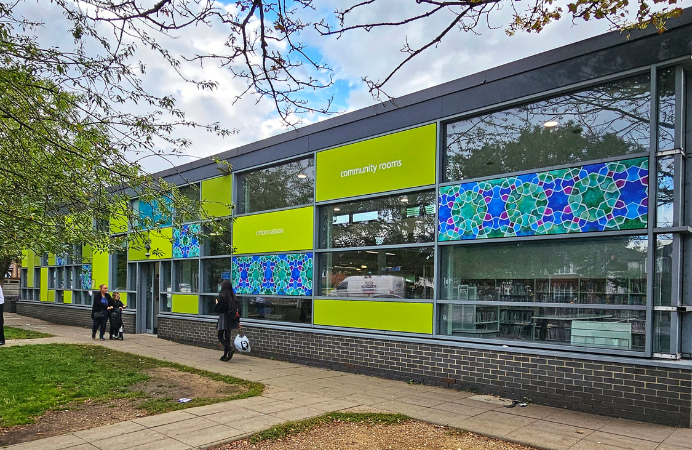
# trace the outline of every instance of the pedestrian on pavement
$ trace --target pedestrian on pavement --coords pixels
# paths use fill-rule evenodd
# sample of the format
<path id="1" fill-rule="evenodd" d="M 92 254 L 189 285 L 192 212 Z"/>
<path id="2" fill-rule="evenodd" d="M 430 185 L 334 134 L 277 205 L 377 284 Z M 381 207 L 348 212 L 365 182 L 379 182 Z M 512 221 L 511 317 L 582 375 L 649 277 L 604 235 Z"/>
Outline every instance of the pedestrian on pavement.
<path id="1" fill-rule="evenodd" d="M 5 345 L 4 324 L 4 296 L 2 288 L 2 285 L 0 285 L 0 345 Z"/>
<path id="2" fill-rule="evenodd" d="M 221 288 L 216 303 L 214 311 L 220 315 L 217 324 L 218 338 L 224 347 L 224 353 L 220 360 L 227 361 L 232 358 L 235 350 L 232 344 L 231 336 L 233 330 L 239 331 L 240 327 L 240 305 L 229 280 L 224 280 L 221 284 Z"/>
<path id="3" fill-rule="evenodd" d="M 112 295 L 112 301 L 110 305 L 112 309 L 109 315 L 109 321 L 110 325 L 109 332 L 109 337 L 111 340 L 116 339 L 123 340 L 123 334 L 122 329 L 123 325 L 122 316 L 122 312 L 125 307 L 124 303 L 120 299 L 120 293 L 115 291 Z"/>
<path id="4" fill-rule="evenodd" d="M 112 299 L 108 291 L 108 286 L 102 283 L 99 287 L 99 291 L 94 294 L 92 301 L 92 318 L 93 322 L 92 329 L 92 339 L 95 339 L 96 331 L 100 330 L 100 340 L 105 340 L 104 336 L 110 310 L 112 310 Z"/>

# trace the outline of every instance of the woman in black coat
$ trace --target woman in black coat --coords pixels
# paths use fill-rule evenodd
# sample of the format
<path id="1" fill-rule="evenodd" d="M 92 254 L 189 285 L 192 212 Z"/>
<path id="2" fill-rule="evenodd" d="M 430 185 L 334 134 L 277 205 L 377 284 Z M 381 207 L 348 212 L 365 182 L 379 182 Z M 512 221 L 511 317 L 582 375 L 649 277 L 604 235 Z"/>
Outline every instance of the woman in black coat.
<path id="1" fill-rule="evenodd" d="M 109 313 L 112 308 L 112 300 L 110 294 L 108 294 L 108 286 L 102 283 L 99 287 L 99 291 L 94 294 L 92 302 L 92 318 L 93 322 L 92 329 L 92 339 L 95 339 L 97 328 L 100 332 L 100 340 L 105 340 L 104 336 Z"/>
<path id="2" fill-rule="evenodd" d="M 240 306 L 237 298 L 233 291 L 230 281 L 225 280 L 221 283 L 221 287 L 214 311 L 220 315 L 217 324 L 218 338 L 224 347 L 224 353 L 220 360 L 227 361 L 233 357 L 234 351 L 231 339 L 232 330 L 240 330 Z"/>

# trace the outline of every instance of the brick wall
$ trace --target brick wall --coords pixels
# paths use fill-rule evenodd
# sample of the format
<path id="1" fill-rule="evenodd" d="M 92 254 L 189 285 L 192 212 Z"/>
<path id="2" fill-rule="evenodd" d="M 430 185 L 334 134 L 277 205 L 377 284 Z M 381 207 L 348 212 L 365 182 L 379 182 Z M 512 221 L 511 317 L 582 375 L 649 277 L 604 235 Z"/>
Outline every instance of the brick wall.
<path id="1" fill-rule="evenodd" d="M 692 427 L 692 370 L 667 368 L 621 363 L 608 363 L 569 357 L 550 357 L 493 350 L 481 350 L 446 345 L 400 342 L 378 338 L 353 337 L 308 331 L 281 330 L 244 326 L 244 330 L 251 342 L 252 355 L 343 371 L 491 394 L 516 399 L 527 397 L 534 403 L 605 415 L 685 427 Z M 192 345 L 217 348 L 215 323 L 159 317 L 158 337 Z"/>
<path id="2" fill-rule="evenodd" d="M 32 317 L 54 323 L 59 324 L 91 328 L 92 324 L 91 313 L 91 308 L 43 302 L 20 301 L 16 303 L 17 314 L 24 316 Z M 136 313 L 123 313 L 123 326 L 125 334 L 135 334 L 135 327 Z M 106 330 L 108 332 L 108 324 Z"/>

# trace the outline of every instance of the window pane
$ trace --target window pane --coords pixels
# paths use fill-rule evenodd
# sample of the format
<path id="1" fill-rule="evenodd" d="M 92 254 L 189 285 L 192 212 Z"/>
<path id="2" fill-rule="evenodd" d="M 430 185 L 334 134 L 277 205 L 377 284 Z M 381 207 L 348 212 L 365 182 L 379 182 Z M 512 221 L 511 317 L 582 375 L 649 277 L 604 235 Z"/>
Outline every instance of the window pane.
<path id="1" fill-rule="evenodd" d="M 175 271 L 176 289 L 173 291 L 183 293 L 198 292 L 199 264 L 199 260 L 194 260 L 190 261 L 175 261 Z"/>
<path id="2" fill-rule="evenodd" d="M 508 339 L 597 348 L 643 351 L 645 344 L 645 327 L 646 311 L 632 310 L 622 310 L 534 307 L 440 304 L 438 325 L 440 334 L 478 338 Z"/>
<path id="3" fill-rule="evenodd" d="M 115 264 L 114 278 L 114 282 L 113 289 L 117 291 L 118 290 L 125 290 L 127 287 L 127 249 L 121 249 L 114 254 Z"/>
<path id="4" fill-rule="evenodd" d="M 238 296 L 238 298 L 241 303 L 242 318 L 247 318 L 274 321 L 298 323 L 308 324 L 312 323 L 312 299 L 307 299 L 287 298 Z"/>
<path id="5" fill-rule="evenodd" d="M 314 162 L 312 157 L 250 172 L 238 175 L 240 190 L 238 202 L 239 213 L 248 213 L 308 204 L 313 202 L 315 177 Z"/>
<path id="6" fill-rule="evenodd" d="M 162 281 L 162 290 L 166 292 L 171 292 L 173 291 L 172 287 L 172 283 L 171 262 L 162 262 L 160 269 L 160 277 Z"/>
<path id="7" fill-rule="evenodd" d="M 231 221 L 227 219 L 215 222 L 218 224 L 216 231 L 209 227 L 205 227 L 205 232 L 207 236 L 205 238 L 203 252 L 204 256 L 213 256 L 230 255 L 232 252 Z"/>
<path id="8" fill-rule="evenodd" d="M 65 270 L 65 288 L 67 289 L 71 289 L 75 287 L 73 282 L 74 278 L 74 268 L 72 267 L 67 267 Z"/>
<path id="9" fill-rule="evenodd" d="M 441 247 L 442 299 L 450 300 L 597 304 L 630 305 L 644 305 L 646 301 L 646 267 L 647 241 L 645 237 L 613 237 L 606 239 L 579 239 L 559 241 L 447 246 Z"/>
<path id="10" fill-rule="evenodd" d="M 430 247 L 405 249 L 387 249 L 367 251 L 334 252 L 319 255 L 319 265 L 321 277 L 321 295 L 344 297 L 432 299 L 434 294 L 434 265 L 433 260 L 434 250 Z"/>
<path id="11" fill-rule="evenodd" d="M 657 223 L 657 227 L 673 227 L 673 211 L 674 189 L 674 157 L 669 156 L 667 157 L 659 158 L 657 162 L 657 195 L 656 193 L 657 205 L 656 215 Z"/>
<path id="12" fill-rule="evenodd" d="M 321 208 L 320 221 L 320 248 L 339 248 L 429 242 L 434 241 L 435 225 L 435 208 L 436 201 L 434 191 L 420 192 L 326 206 Z"/>
<path id="13" fill-rule="evenodd" d="M 179 193 L 189 201 L 189 208 L 176 209 L 176 218 L 182 222 L 189 222 L 198 221 L 200 218 L 199 214 L 200 202 L 200 193 L 199 184 L 197 183 L 190 185 L 179 187 Z"/>
<path id="14" fill-rule="evenodd" d="M 654 298 L 654 305 L 659 306 L 672 306 L 672 263 L 673 235 L 659 235 L 656 240 L 655 261 Z"/>
<path id="15" fill-rule="evenodd" d="M 671 311 L 653 311 L 654 324 L 653 351 L 656 353 L 661 353 L 670 354 L 671 352 L 670 346 L 671 326 Z"/>
<path id="16" fill-rule="evenodd" d="M 211 259 L 202 261 L 203 267 L 203 279 L 204 283 L 203 288 L 203 292 L 214 293 L 218 293 L 220 290 L 220 285 L 223 280 L 226 279 L 230 280 L 231 276 L 231 258 L 222 258 L 220 259 Z"/>
<path id="17" fill-rule="evenodd" d="M 133 263 L 128 265 L 128 270 L 129 274 L 128 279 L 128 283 L 127 283 L 129 292 L 130 291 L 135 291 L 137 288 L 137 263 Z"/>
<path id="18" fill-rule="evenodd" d="M 452 181 L 520 171 L 648 151 L 650 131 L 649 121 L 650 109 L 650 75 L 642 75 L 590 89 L 519 107 L 460 121 L 447 125 L 446 132 L 445 179 Z"/>
<path id="19" fill-rule="evenodd" d="M 658 74 L 658 81 L 657 85 L 658 91 L 658 151 L 670 150 L 674 148 L 675 124 L 675 68 L 670 68 L 662 71 Z"/>

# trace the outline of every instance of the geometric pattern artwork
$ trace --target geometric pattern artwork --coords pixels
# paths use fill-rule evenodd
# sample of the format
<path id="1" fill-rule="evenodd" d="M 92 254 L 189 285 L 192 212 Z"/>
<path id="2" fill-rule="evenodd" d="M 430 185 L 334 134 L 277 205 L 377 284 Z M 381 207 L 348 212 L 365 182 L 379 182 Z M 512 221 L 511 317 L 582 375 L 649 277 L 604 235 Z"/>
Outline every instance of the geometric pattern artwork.
<path id="1" fill-rule="evenodd" d="M 297 253 L 295 254 L 267 255 L 232 257 L 232 276 L 235 294 L 274 295 L 312 296 L 313 253 Z"/>
<path id="2" fill-rule="evenodd" d="M 59 256 L 56 256 L 56 260 L 55 264 L 58 266 L 65 265 L 67 264 L 67 259 Z"/>
<path id="3" fill-rule="evenodd" d="M 80 281 L 81 289 L 90 290 L 92 286 L 92 265 L 87 264 L 82 266 L 80 277 Z"/>
<path id="4" fill-rule="evenodd" d="M 595 164 L 441 187 L 439 197 L 439 222 L 438 237 L 440 241 L 587 232 L 646 228 L 648 217 L 648 157 Z"/>
<path id="5" fill-rule="evenodd" d="M 200 234 L 200 224 L 190 224 L 188 225 L 182 225 L 182 227 L 173 229 L 173 258 L 182 258 L 199 257 L 200 253 L 199 232 Z"/>
<path id="6" fill-rule="evenodd" d="M 138 209 L 140 220 L 144 221 L 149 219 L 153 224 L 157 224 L 160 226 L 166 226 L 171 224 L 170 212 L 172 211 L 172 201 L 168 196 L 164 196 L 159 200 L 153 200 L 149 202 L 141 200 L 138 203 Z"/>

